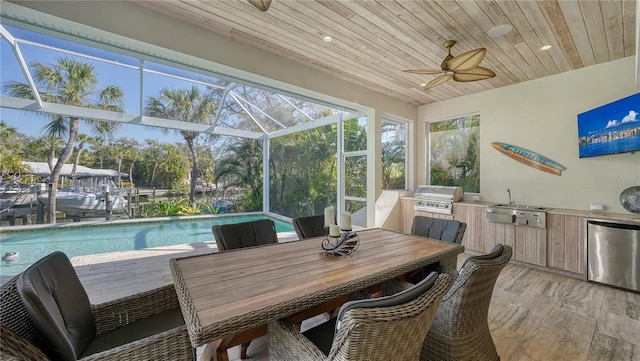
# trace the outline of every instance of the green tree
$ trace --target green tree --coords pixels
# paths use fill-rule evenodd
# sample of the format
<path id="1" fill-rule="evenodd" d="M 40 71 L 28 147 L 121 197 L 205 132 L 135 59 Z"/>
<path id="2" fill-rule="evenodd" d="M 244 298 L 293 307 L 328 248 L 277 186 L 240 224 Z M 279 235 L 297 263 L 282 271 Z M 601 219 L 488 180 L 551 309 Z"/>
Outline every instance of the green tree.
<path id="1" fill-rule="evenodd" d="M 18 132 L 16 128 L 8 126 L 4 121 L 0 121 L 0 158 L 2 158 L 14 154 L 22 154 L 27 138 L 24 134 Z"/>
<path id="2" fill-rule="evenodd" d="M 142 151 L 138 142 L 134 140 L 136 146 L 131 146 L 127 151 L 126 155 L 126 159 L 129 163 L 129 177 L 130 187 L 133 188 L 134 186 L 134 168 L 137 162 L 143 159 L 143 155 Z"/>
<path id="3" fill-rule="evenodd" d="M 45 152 L 46 157 L 46 161 L 51 172 L 54 168 L 53 162 L 57 159 L 56 155 L 58 152 L 63 150 L 64 143 L 63 139 L 55 135 L 47 135 L 39 138 L 40 143 L 43 148 L 43 152 Z"/>
<path id="4" fill-rule="evenodd" d="M 293 217 L 317 214 L 321 214 L 325 206 L 335 203 L 336 196 L 337 162 L 336 153 L 337 129 L 336 125 L 329 125 L 324 127 L 311 129 L 306 131 L 276 138 L 271 142 L 270 173 L 270 205 L 273 212 Z"/>
<path id="5" fill-rule="evenodd" d="M 217 102 L 209 91 L 204 91 L 194 85 L 191 89 L 177 89 L 163 88 L 157 97 L 151 97 L 147 100 L 145 110 L 148 115 L 158 117 L 192 123 L 210 124 L 211 118 L 216 112 Z M 199 133 L 192 131 L 180 130 L 179 132 L 186 142 L 191 154 L 191 160 L 192 164 L 189 199 L 192 205 L 195 203 L 195 194 L 196 184 L 199 174 L 199 169 L 198 158 L 195 145 L 195 141 Z"/>
<path id="6" fill-rule="evenodd" d="M 223 189 L 239 189 L 242 193 L 242 197 L 237 205 L 238 211 L 255 211 L 262 210 L 263 185 L 262 168 L 262 142 L 256 140 L 246 139 L 242 139 L 235 144 L 230 145 L 224 155 L 216 164 L 214 173 L 214 177 L 216 184 L 222 183 Z"/>
<path id="7" fill-rule="evenodd" d="M 92 137 L 88 140 L 88 144 L 89 144 L 93 152 L 92 151 L 93 156 L 99 160 L 99 168 L 104 170 L 104 160 L 107 154 L 108 154 L 107 150 L 108 146 L 105 143 L 105 138 L 98 136 Z"/>
<path id="8" fill-rule="evenodd" d="M 163 145 L 156 141 L 151 139 L 146 139 L 147 146 L 144 151 L 146 158 L 152 162 L 152 168 L 151 172 L 150 185 L 153 190 L 154 188 L 154 196 L 155 194 L 155 184 L 156 174 L 158 167 L 163 159 L 164 159 L 167 152 Z"/>
<path id="9" fill-rule="evenodd" d="M 48 102 L 97 109 L 116 111 L 122 111 L 122 104 L 124 96 L 122 89 L 115 86 L 108 86 L 102 90 L 98 89 L 98 81 L 93 65 L 68 58 L 58 58 L 57 63 L 50 66 L 39 62 L 30 63 L 31 73 L 43 101 Z M 46 127 L 46 134 L 61 136 L 67 136 L 67 143 L 51 172 L 49 192 L 48 196 L 49 202 L 47 217 L 49 223 L 56 223 L 56 202 L 57 188 L 62 167 L 72 155 L 78 131 L 80 118 L 56 114 L 50 116 L 51 120 Z M 4 85 L 5 92 L 11 96 L 29 99 L 35 99 L 33 91 L 28 84 L 11 81 Z M 91 126 L 96 134 L 111 134 L 119 124 L 91 119 L 82 119 Z"/>
<path id="10" fill-rule="evenodd" d="M 115 160 L 118 174 L 117 181 L 118 186 L 122 188 L 122 166 L 124 161 L 131 158 L 132 153 L 131 149 L 139 147 L 138 142 L 133 139 L 124 137 L 116 140 L 108 147 L 108 152 L 109 156 Z M 131 180 L 131 175 L 129 175 Z"/>
<path id="11" fill-rule="evenodd" d="M 88 136 L 84 134 L 78 134 L 76 140 L 78 144 L 76 155 L 74 161 L 72 170 L 70 176 L 72 179 L 76 176 L 77 167 L 80 161 L 80 158 L 84 148 L 84 144 L 89 140 L 89 136 Z"/>
<path id="12" fill-rule="evenodd" d="M 164 156 L 161 162 L 158 166 L 158 171 L 157 175 L 161 188 L 170 188 L 178 184 L 182 184 L 188 175 L 190 170 L 190 163 L 188 159 L 184 157 L 176 146 L 172 144 L 163 144 Z"/>

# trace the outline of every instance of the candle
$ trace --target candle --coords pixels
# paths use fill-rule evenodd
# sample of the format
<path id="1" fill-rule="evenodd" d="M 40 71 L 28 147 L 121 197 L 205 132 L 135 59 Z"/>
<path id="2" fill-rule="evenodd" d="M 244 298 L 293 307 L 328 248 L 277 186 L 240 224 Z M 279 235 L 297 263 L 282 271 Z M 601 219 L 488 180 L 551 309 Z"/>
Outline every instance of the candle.
<path id="1" fill-rule="evenodd" d="M 352 228 L 351 213 L 349 212 L 342 212 L 341 217 L 341 226 L 343 230 L 351 230 Z"/>
<path id="2" fill-rule="evenodd" d="M 329 227 L 329 236 L 334 237 L 339 237 L 340 235 L 340 229 L 337 225 L 333 224 L 330 224 Z"/>
<path id="3" fill-rule="evenodd" d="M 335 210 L 333 206 L 329 206 L 324 209 L 324 221 L 325 227 L 329 227 L 330 225 L 335 224 Z"/>

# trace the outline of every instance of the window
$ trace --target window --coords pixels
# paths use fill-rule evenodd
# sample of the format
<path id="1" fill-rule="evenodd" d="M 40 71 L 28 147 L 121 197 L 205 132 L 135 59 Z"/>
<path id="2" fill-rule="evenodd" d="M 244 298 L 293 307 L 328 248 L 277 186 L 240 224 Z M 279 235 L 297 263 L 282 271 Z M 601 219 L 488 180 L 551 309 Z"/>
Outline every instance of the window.
<path id="1" fill-rule="evenodd" d="M 344 178 L 342 183 L 345 187 L 340 191 L 343 196 L 343 210 L 353 214 L 352 224 L 358 226 L 366 227 L 367 185 L 367 117 L 358 117 L 360 118 L 347 120 L 343 122 L 343 151 L 342 155 L 344 171 Z"/>
<path id="2" fill-rule="evenodd" d="M 431 185 L 452 186 L 460 186 L 468 193 L 480 193 L 479 129 L 480 125 L 480 114 L 474 114 L 465 116 L 429 123 L 429 177 Z"/>
<path id="3" fill-rule="evenodd" d="M 382 122 L 381 137 L 382 159 L 381 157 L 382 177 L 382 189 L 406 189 L 406 166 L 407 150 L 406 146 L 407 128 L 406 123 L 383 118 Z"/>

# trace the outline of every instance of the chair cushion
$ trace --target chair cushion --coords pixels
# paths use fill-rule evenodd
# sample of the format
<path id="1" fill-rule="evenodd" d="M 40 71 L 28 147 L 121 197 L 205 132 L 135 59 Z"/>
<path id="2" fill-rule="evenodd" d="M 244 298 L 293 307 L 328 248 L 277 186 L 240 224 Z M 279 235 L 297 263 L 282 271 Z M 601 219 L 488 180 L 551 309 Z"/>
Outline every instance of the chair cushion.
<path id="1" fill-rule="evenodd" d="M 490 260 L 494 259 L 498 257 L 503 253 L 504 247 L 502 244 L 498 243 L 494 247 L 489 253 L 481 255 L 477 255 L 469 257 L 464 261 L 461 267 L 461 270 L 469 261 L 474 260 Z"/>
<path id="2" fill-rule="evenodd" d="M 211 228 L 213 232 L 219 251 L 250 247 L 261 245 L 277 243 L 277 235 L 275 229 L 275 225 L 273 221 L 268 219 L 254 221 L 237 223 L 232 224 L 216 225 Z"/>
<path id="3" fill-rule="evenodd" d="M 462 232 L 466 229 L 466 225 L 462 228 L 463 223 L 455 220 L 440 219 L 422 216 L 415 216 L 413 221 L 412 230 L 412 234 L 453 243 L 460 243 L 462 238 L 458 233 Z"/>
<path id="4" fill-rule="evenodd" d="M 299 239 L 303 239 L 322 236 L 326 235 L 326 230 L 324 226 L 324 215 L 317 215 L 313 216 L 300 217 L 292 219 L 292 222 L 297 234 Z"/>
<path id="5" fill-rule="evenodd" d="M 409 288 L 401 292 L 399 292 L 390 296 L 368 299 L 352 301 L 347 302 L 341 306 L 337 318 L 339 322 L 347 311 L 357 308 L 391 307 L 409 302 L 428 291 L 434 284 L 438 277 L 438 273 L 432 272 L 420 282 Z"/>
<path id="6" fill-rule="evenodd" d="M 22 273 L 17 281 L 17 287 L 26 308 L 40 332 L 46 340 L 45 352 L 52 360 L 76 360 L 80 354 L 96 335 L 96 327 L 94 317 L 88 297 L 76 274 L 74 269 L 66 255 L 61 252 L 55 252 L 38 261 Z"/>
<path id="7" fill-rule="evenodd" d="M 143 319 L 141 319 L 127 325 L 119 327 L 113 330 L 97 335 L 89 345 L 85 348 L 80 357 L 85 357 L 100 352 L 118 347 L 129 343 L 138 340 L 170 330 L 185 325 L 180 309 L 175 309 L 167 310 Z"/>
<path id="8" fill-rule="evenodd" d="M 336 326 L 337 320 L 336 316 L 332 319 L 303 332 L 302 333 L 305 337 L 311 341 L 316 347 L 326 355 L 328 355 L 331 349 L 335 335 L 334 332 Z"/>

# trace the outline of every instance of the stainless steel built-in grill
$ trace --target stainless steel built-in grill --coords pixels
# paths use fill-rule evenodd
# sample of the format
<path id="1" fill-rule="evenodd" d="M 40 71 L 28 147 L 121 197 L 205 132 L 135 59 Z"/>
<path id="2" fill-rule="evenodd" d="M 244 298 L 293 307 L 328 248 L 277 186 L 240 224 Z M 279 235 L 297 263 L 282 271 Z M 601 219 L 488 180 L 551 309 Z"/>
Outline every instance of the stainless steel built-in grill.
<path id="1" fill-rule="evenodd" d="M 453 203 L 459 201 L 462 197 L 464 193 L 461 187 L 422 185 L 417 188 L 414 197 L 414 210 L 440 213 L 447 214 L 452 214 L 453 210 Z"/>

